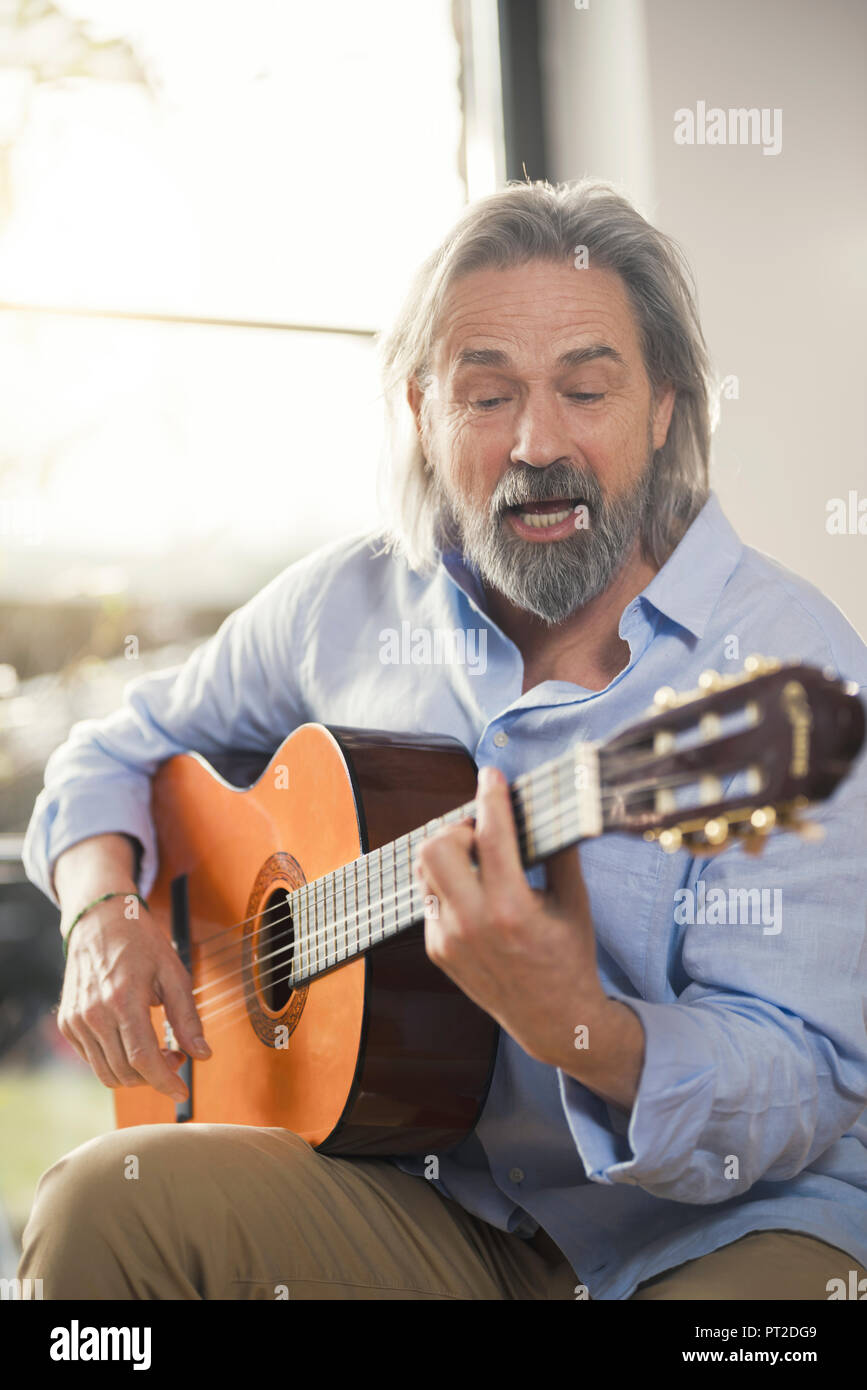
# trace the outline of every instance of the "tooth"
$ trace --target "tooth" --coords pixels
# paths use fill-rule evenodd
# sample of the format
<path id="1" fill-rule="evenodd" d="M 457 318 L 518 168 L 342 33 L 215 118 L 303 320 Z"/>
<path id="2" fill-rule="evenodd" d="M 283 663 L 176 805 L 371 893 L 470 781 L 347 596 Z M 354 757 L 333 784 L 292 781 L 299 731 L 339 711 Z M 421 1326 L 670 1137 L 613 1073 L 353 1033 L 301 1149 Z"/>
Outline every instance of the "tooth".
<path id="1" fill-rule="evenodd" d="M 524 513 L 520 514 L 522 521 L 526 524 L 535 527 L 547 527 L 558 524 L 567 518 L 572 513 L 566 509 L 552 513 Z"/>

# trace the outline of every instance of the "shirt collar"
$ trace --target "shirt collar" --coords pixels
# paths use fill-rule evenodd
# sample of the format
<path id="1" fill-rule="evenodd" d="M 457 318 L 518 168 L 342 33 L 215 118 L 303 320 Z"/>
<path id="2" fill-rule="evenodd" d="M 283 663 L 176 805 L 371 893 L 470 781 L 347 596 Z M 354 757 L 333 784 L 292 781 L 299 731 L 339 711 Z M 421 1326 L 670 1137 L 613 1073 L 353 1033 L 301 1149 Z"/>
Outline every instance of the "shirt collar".
<path id="1" fill-rule="evenodd" d="M 743 544 L 724 514 L 716 494 L 711 491 L 706 502 L 669 558 L 639 596 L 663 615 L 698 637 L 702 637 L 724 587 L 742 555 Z M 479 574 L 458 549 L 450 548 L 439 552 L 440 562 L 452 580 L 486 616 L 486 600 Z"/>
<path id="2" fill-rule="evenodd" d="M 743 553 L 743 543 L 725 516 L 715 492 L 711 492 L 706 502 L 668 559 L 643 591 L 641 597 L 665 616 L 699 638 L 703 637 L 708 623 L 721 594 Z"/>

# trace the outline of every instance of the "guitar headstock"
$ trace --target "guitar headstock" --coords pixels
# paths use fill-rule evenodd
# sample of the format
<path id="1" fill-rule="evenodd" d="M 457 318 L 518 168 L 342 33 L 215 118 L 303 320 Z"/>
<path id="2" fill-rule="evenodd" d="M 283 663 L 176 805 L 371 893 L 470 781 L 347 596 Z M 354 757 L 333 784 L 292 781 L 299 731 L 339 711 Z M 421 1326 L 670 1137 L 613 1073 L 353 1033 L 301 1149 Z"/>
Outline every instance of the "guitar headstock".
<path id="1" fill-rule="evenodd" d="M 598 749 L 605 829 L 641 834 L 672 852 L 683 845 L 707 855 L 736 840 L 756 852 L 774 827 L 810 833 L 814 828 L 799 820 L 799 812 L 811 802 L 826 799 L 848 772 L 865 739 L 865 710 L 854 685 L 813 667 L 752 656 L 736 677 L 704 671 L 696 691 L 680 695 L 668 686 L 657 692 L 651 712 Z"/>

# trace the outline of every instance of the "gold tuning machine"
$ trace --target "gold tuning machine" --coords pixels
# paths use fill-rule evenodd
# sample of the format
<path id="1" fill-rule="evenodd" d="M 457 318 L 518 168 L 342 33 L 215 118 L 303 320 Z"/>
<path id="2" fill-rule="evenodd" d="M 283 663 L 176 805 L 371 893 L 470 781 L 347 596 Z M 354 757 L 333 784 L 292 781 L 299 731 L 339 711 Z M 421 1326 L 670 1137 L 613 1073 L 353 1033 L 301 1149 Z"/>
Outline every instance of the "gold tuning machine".
<path id="1" fill-rule="evenodd" d="M 744 671 L 747 677 L 754 678 L 780 669 L 782 663 L 776 658 L 766 658 L 759 654 L 750 654 L 744 664 Z"/>
<path id="2" fill-rule="evenodd" d="M 821 825 L 801 819 L 796 813 L 779 815 L 777 823 L 782 830 L 793 831 L 809 842 L 817 843 L 825 839 L 825 829 Z"/>
<path id="3" fill-rule="evenodd" d="M 697 688 L 693 691 L 679 693 L 671 686 L 664 686 L 656 691 L 650 713 L 658 715 L 698 700 L 710 694 L 742 684 L 763 675 L 779 670 L 783 663 L 778 659 L 753 653 L 746 658 L 742 672 L 735 675 L 724 675 L 713 669 L 706 669 L 699 676 Z"/>

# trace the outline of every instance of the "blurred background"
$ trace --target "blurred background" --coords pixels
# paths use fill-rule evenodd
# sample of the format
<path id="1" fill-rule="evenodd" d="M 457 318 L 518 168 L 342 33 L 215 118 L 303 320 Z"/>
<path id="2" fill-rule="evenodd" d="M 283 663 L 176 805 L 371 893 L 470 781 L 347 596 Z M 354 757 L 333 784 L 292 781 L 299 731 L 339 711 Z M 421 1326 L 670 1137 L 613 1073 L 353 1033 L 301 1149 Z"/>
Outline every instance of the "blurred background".
<path id="1" fill-rule="evenodd" d="M 182 660 L 224 617 L 288 564 L 322 542 L 376 524 L 383 418 L 373 339 L 389 322 L 413 272 L 470 200 L 515 179 L 601 177 L 622 185 L 651 220 L 680 241 L 695 271 L 704 330 L 722 389 L 711 479 L 741 536 L 814 582 L 867 634 L 865 422 L 861 330 L 867 308 L 865 141 L 867 7 L 854 0 L 390 0 L 309 0 L 0 0 L 0 1277 L 14 1274 L 18 1243 L 39 1174 L 65 1151 L 113 1125 L 112 1098 L 61 1038 L 53 1021 L 63 969 L 55 908 L 24 878 L 19 852 L 47 758 L 75 721 L 115 709 L 129 678 Z M 698 105 L 778 111 L 779 152 L 753 144 L 678 144 L 675 113 Z M 838 498 L 853 524 L 828 528 Z"/>

